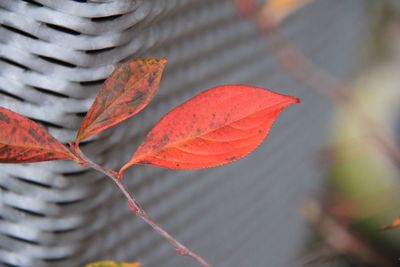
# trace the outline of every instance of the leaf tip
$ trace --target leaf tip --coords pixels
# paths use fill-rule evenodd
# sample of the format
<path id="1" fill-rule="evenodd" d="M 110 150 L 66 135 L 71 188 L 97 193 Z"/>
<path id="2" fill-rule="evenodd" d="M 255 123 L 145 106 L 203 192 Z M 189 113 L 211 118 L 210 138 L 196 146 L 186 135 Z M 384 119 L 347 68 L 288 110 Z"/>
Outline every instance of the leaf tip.
<path id="1" fill-rule="evenodd" d="M 164 64 L 164 65 L 168 63 L 168 59 L 166 58 L 159 58 L 160 63 Z"/>
<path id="2" fill-rule="evenodd" d="M 293 104 L 297 104 L 301 103 L 301 101 L 298 97 L 287 95 L 282 95 L 284 96 L 284 100 L 283 100 L 287 107 L 288 106 Z"/>

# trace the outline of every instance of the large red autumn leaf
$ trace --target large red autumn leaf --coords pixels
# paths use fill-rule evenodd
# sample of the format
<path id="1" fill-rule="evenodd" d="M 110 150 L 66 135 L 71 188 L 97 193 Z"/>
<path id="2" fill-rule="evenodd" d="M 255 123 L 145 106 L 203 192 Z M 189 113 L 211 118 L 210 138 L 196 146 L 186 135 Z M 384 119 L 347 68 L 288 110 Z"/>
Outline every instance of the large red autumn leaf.
<path id="1" fill-rule="evenodd" d="M 166 59 L 135 59 L 119 66 L 104 83 L 81 125 L 76 138 L 77 144 L 83 139 L 98 133 L 119 123 L 127 119 L 141 111 L 152 99 L 158 89 L 164 67 L 167 62 Z"/>
<path id="2" fill-rule="evenodd" d="M 217 166 L 242 158 L 256 148 L 267 135 L 272 124 L 280 112 L 289 105 L 300 102 L 298 98 L 283 95 L 259 88 L 242 85 L 225 85 L 210 89 L 196 96 L 174 109 L 161 119 L 151 131 L 128 163 L 124 165 L 120 171 L 120 175 L 133 164 L 145 164 L 174 169 L 193 169 Z"/>
<path id="3" fill-rule="evenodd" d="M 0 107 L 0 163 L 13 163 L 49 161 L 52 160 L 69 159 L 73 160 L 77 158 L 63 145 L 60 143 L 53 137 L 42 127 L 36 123 L 21 115 L 4 108 Z"/>

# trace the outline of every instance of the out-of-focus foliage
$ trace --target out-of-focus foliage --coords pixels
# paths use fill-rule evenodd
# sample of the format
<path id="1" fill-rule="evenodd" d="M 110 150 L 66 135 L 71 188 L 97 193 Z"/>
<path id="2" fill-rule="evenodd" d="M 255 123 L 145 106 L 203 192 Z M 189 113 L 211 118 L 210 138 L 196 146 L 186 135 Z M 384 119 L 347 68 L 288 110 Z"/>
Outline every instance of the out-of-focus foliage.
<path id="1" fill-rule="evenodd" d="M 381 250 L 384 255 L 400 250 L 400 232 L 396 230 L 388 231 L 380 231 L 386 224 L 386 228 L 393 228 L 397 225 L 395 220 L 400 214 L 400 169 L 397 161 L 390 152 L 390 147 L 385 147 L 376 140 L 364 121 L 350 109 L 340 107 L 335 117 L 335 122 L 333 128 L 332 146 L 330 150 L 331 164 L 329 196 L 332 204 L 331 210 L 336 217 L 346 221 L 349 227 L 355 231 L 362 234 L 377 250 Z M 400 33 L 392 29 L 389 32 L 391 45 L 389 55 L 360 74 L 353 86 L 355 98 L 365 114 L 380 126 L 379 130 L 383 131 L 399 144 L 400 138 L 400 76 L 398 71 L 400 67 L 399 37 Z M 396 260 L 395 254 L 387 256 L 391 259 Z"/>

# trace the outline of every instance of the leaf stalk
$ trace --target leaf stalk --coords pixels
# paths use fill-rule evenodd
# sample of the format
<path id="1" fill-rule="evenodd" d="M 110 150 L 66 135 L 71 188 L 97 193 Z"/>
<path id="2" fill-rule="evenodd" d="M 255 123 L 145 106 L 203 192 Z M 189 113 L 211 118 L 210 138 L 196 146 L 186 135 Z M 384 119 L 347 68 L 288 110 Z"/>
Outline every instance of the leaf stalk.
<path id="1" fill-rule="evenodd" d="M 126 198 L 128 202 L 128 206 L 131 211 L 138 216 L 143 220 L 156 231 L 165 238 L 166 238 L 168 242 L 172 244 L 179 255 L 186 256 L 190 257 L 197 262 L 203 267 L 212 267 L 203 258 L 185 246 L 172 236 L 148 215 L 148 214 L 129 191 L 123 182 L 122 175 L 112 169 L 106 168 L 97 164 L 89 159 L 80 149 L 77 145 L 70 143 L 71 150 L 79 159 L 78 163 L 84 166 L 95 170 L 105 175 L 111 179 L 118 187 L 122 192 Z"/>

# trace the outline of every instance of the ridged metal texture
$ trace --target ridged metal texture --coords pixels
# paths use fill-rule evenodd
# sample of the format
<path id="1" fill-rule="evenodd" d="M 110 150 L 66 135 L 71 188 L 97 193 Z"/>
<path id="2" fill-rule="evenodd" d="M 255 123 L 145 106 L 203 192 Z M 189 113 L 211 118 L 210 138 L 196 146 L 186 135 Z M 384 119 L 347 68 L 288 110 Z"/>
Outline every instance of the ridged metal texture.
<path id="1" fill-rule="evenodd" d="M 95 142 L 85 144 L 84 149 L 94 160 L 112 167 L 119 166 L 127 160 L 147 131 L 165 112 L 201 90 L 218 84 L 247 83 L 298 96 L 303 102 L 286 110 L 274 126 L 268 140 L 253 154 L 241 161 L 224 167 L 197 171 L 169 171 L 148 167 L 135 167 L 127 174 L 126 182 L 148 212 L 165 228 L 216 266 L 294 266 L 306 236 L 306 228 L 297 212 L 302 198 L 320 184 L 317 152 L 324 142 L 329 115 L 329 102 L 290 77 L 276 62 L 268 41 L 258 35 L 253 24 L 238 18 L 230 0 L 203 0 L 89 1 L 46 0 L 24 1 L 0 0 L 0 105 L 42 122 L 54 136 L 65 142 L 74 138 L 74 133 L 103 80 L 122 59 L 139 56 L 164 57 L 170 59 L 159 92 L 151 105 L 137 117 L 95 138 Z M 167 242 L 129 212 L 126 202 L 112 183 L 94 172 L 86 171 L 68 161 L 23 165 L 0 165 L 0 266 L 43 267 L 68 267 L 81 266 L 87 261 L 105 259 L 142 261 L 144 267 L 162 267 L 197 266 L 189 259 L 178 256 Z M 286 20 L 282 30 L 306 55 L 339 78 L 347 77 L 351 73 L 365 35 L 366 17 L 364 0 L 317 0 Z"/>

